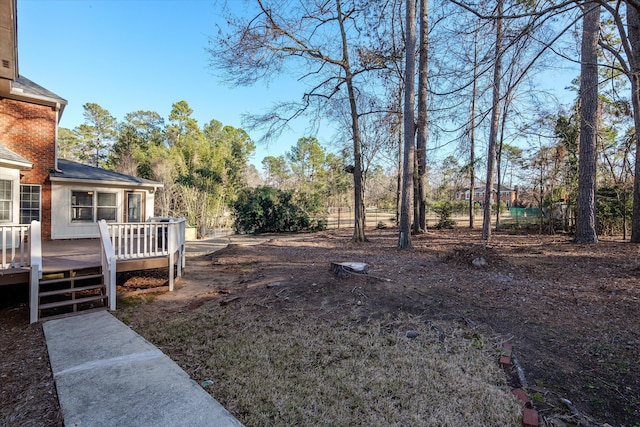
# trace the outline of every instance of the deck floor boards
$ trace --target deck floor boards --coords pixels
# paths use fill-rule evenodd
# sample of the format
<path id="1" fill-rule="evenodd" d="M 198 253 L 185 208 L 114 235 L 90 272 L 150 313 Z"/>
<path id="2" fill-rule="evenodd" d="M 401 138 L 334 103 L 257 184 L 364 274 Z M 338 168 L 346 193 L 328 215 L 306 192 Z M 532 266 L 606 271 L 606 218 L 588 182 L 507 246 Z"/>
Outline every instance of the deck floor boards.
<path id="1" fill-rule="evenodd" d="M 100 239 L 78 239 L 76 240 L 54 240 L 42 242 L 43 274 L 55 272 L 67 271 L 100 267 L 101 263 Z M 122 271 L 141 270 L 153 268 L 162 268 L 168 266 L 168 255 L 158 257 L 142 257 L 119 260 L 117 270 Z M 24 274 L 29 272 L 29 268 L 14 268 L 0 271 L 0 276 L 16 275 L 24 276 Z M 0 277 L 0 286 L 3 282 L 17 283 L 8 276 L 4 282 Z"/>

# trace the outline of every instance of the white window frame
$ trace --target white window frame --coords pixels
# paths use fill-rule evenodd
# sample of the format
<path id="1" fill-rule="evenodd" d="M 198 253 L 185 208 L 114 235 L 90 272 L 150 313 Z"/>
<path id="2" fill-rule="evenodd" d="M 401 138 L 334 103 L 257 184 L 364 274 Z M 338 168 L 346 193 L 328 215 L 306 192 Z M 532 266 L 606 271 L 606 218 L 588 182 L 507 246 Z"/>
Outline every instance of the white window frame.
<path id="1" fill-rule="evenodd" d="M 96 192 L 95 202 L 96 204 L 96 208 L 94 217 L 99 221 L 104 218 L 106 222 L 117 222 L 118 216 L 118 192 L 109 192 L 103 191 L 101 192 Z M 111 205 L 106 204 L 102 205 L 100 203 L 101 196 L 105 196 L 103 195 L 113 196 L 113 204 Z M 100 210 L 108 210 L 113 212 L 112 218 L 107 219 L 104 215 L 100 215 Z"/>
<path id="2" fill-rule="evenodd" d="M 70 204 L 71 210 L 70 215 L 71 223 L 94 223 L 104 218 L 108 222 L 118 222 L 118 191 L 79 190 L 74 190 L 72 189 L 70 193 Z M 83 193 L 91 197 L 91 203 L 83 205 L 73 203 L 75 193 Z M 91 209 L 91 219 L 74 218 L 74 209 Z M 108 204 L 100 205 L 102 195 L 106 195 L 113 196 L 114 204 Z M 112 218 L 106 219 L 104 214 L 100 214 L 100 210 L 109 210 L 113 212 Z"/>
<path id="3" fill-rule="evenodd" d="M 19 220 L 21 224 L 29 224 L 33 220 L 41 221 L 42 211 L 42 186 L 37 184 L 20 184 L 20 199 L 19 216 Z M 36 210 L 31 203 L 35 202 L 30 198 L 30 200 L 24 200 L 22 196 L 26 193 L 22 190 L 27 187 L 34 188 L 38 188 L 37 212 L 37 218 L 33 218 L 31 214 L 29 215 L 29 219 L 27 222 L 23 221 L 23 211 L 27 211 L 31 212 Z M 28 207 L 23 206 L 24 203 L 29 203 Z M 34 195 L 30 190 L 29 195 L 30 196 Z"/>
<path id="4" fill-rule="evenodd" d="M 0 179 L 0 183 L 4 184 L 8 184 L 9 188 L 9 199 L 2 199 L 2 193 L 0 190 L 0 203 L 8 202 L 8 218 L 2 218 L 0 215 L 0 223 L 7 223 L 12 222 L 13 214 L 13 192 L 14 180 Z M 2 212 L 2 209 L 0 209 L 0 212 Z"/>

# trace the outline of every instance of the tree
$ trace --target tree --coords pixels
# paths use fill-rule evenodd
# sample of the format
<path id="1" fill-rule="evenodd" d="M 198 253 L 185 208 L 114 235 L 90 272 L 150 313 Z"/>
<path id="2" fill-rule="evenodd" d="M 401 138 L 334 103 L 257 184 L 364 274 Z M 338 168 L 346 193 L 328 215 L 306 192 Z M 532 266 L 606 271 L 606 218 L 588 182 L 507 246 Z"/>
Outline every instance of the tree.
<path id="1" fill-rule="evenodd" d="M 398 248 L 411 248 L 411 208 L 413 205 L 413 199 L 412 195 L 413 187 L 414 157 L 415 146 L 414 143 L 415 137 L 414 128 L 415 64 L 416 22 L 416 0 L 407 0 L 406 5 L 406 50 L 404 114 L 403 175 L 401 196 L 402 198 L 400 216 Z"/>
<path id="2" fill-rule="evenodd" d="M 476 26 L 474 31 L 473 46 L 473 82 L 472 87 L 470 113 L 468 129 L 469 141 L 469 162 L 468 166 L 469 180 L 469 204 L 468 208 L 469 214 L 469 228 L 474 229 L 474 205 L 475 173 L 476 167 L 475 144 L 476 116 L 477 85 L 478 83 L 478 30 Z"/>
<path id="3" fill-rule="evenodd" d="M 283 154 L 279 156 L 267 156 L 262 161 L 263 168 L 266 174 L 266 184 L 279 189 L 285 189 L 287 188 L 285 184 L 290 177 L 290 171 L 286 159 Z"/>
<path id="4" fill-rule="evenodd" d="M 419 23 L 420 27 L 419 46 L 419 57 L 418 74 L 419 78 L 418 87 L 418 104 L 417 109 L 418 113 L 416 125 L 417 129 L 416 140 L 416 157 L 417 175 L 415 190 L 415 196 L 417 208 L 415 213 L 414 226 L 414 232 L 418 233 L 426 231 L 426 151 L 428 130 L 427 111 L 428 67 L 428 0 L 420 0 L 420 10 Z"/>
<path id="5" fill-rule="evenodd" d="M 193 111 L 185 100 L 173 103 L 169 118 L 170 123 L 167 127 L 167 135 L 169 146 L 177 151 L 181 155 L 182 161 L 181 172 L 186 175 L 192 174 L 196 168 L 197 156 L 196 150 L 204 136 L 203 132 L 199 127 L 196 119 L 192 118 Z"/>
<path id="6" fill-rule="evenodd" d="M 349 105 L 353 151 L 354 230 L 353 242 L 365 242 L 365 215 L 363 195 L 363 175 L 358 103 L 356 98 L 364 92 L 367 72 L 382 67 L 378 62 L 369 60 L 368 52 L 375 49 L 360 43 L 358 28 L 362 22 L 357 21 L 362 15 L 359 2 L 336 0 L 329 2 L 309 2 L 302 0 L 291 2 L 256 0 L 257 13 L 247 19 L 233 16 L 228 19 L 229 30 L 221 32 L 214 42 L 217 47 L 210 50 L 213 65 L 224 73 L 226 81 L 234 85 L 251 85 L 261 80 L 266 81 L 282 73 L 287 63 L 297 79 L 308 83 L 309 87 L 299 103 L 291 102 L 278 104 L 267 114 L 252 118 L 249 128 L 267 126 L 266 138 L 273 137 L 292 120 L 304 114 L 327 110 L 332 107 L 331 102 L 340 97 Z M 346 98 L 341 95 L 346 88 Z"/>
<path id="7" fill-rule="evenodd" d="M 164 128 L 164 120 L 157 112 L 140 110 L 126 114 L 124 122 L 120 124 L 118 134 L 107 161 L 107 167 L 120 172 L 149 179 L 151 176 L 151 172 L 149 151 L 151 147 L 156 147 L 164 144 L 165 135 Z M 125 168 L 125 164 L 130 164 L 129 169 Z"/>
<path id="8" fill-rule="evenodd" d="M 70 129 L 62 127 L 58 127 L 58 141 L 57 154 L 59 158 L 70 160 L 78 161 L 80 160 L 79 153 L 80 151 L 78 146 L 80 142 L 75 132 Z"/>
<path id="9" fill-rule="evenodd" d="M 628 45 L 625 45 L 629 64 L 626 68 L 627 74 L 631 82 L 631 94 L 634 115 L 636 150 L 634 173 L 635 177 L 633 191 L 633 206 L 632 229 L 631 241 L 635 243 L 640 243 L 640 178 L 640 154 L 640 132 L 636 131 L 640 128 L 640 17 L 639 13 L 640 7 L 636 2 L 627 1 Z M 624 25 L 619 24 L 620 34 L 624 36 Z"/>
<path id="10" fill-rule="evenodd" d="M 500 113 L 499 109 L 501 76 L 502 71 L 503 37 L 502 26 L 503 0 L 497 0 L 497 17 L 495 23 L 495 28 L 496 38 L 494 60 L 493 87 L 493 97 L 491 113 L 490 133 L 488 145 L 487 166 L 487 174 L 485 195 L 485 199 L 483 208 L 484 212 L 482 232 L 482 241 L 485 247 L 489 240 L 491 232 L 490 224 L 491 216 L 491 202 L 494 186 L 494 164 L 496 153 L 496 143 L 498 135 L 498 130 Z"/>
<path id="11" fill-rule="evenodd" d="M 106 149 L 114 142 L 117 132 L 117 121 L 108 111 L 97 104 L 93 103 L 88 103 L 83 105 L 83 114 L 85 123 L 77 128 L 80 135 L 88 151 L 83 153 L 82 160 L 89 162 L 97 167 L 103 165 L 107 157 Z"/>
<path id="12" fill-rule="evenodd" d="M 323 182 L 323 168 L 326 158 L 326 154 L 324 149 L 315 137 L 301 137 L 297 142 L 286 155 L 289 161 L 290 168 L 294 176 L 296 186 L 301 190 L 318 193 L 321 189 Z"/>
<path id="13" fill-rule="evenodd" d="M 598 47 L 600 16 L 600 4 L 593 2 L 584 4 L 584 13 L 582 34 L 580 96 L 580 116 L 581 120 L 580 129 L 579 164 L 578 193 L 578 205 L 576 219 L 576 232 L 574 238 L 575 243 L 597 243 L 596 222 L 596 143 L 598 120 Z"/>

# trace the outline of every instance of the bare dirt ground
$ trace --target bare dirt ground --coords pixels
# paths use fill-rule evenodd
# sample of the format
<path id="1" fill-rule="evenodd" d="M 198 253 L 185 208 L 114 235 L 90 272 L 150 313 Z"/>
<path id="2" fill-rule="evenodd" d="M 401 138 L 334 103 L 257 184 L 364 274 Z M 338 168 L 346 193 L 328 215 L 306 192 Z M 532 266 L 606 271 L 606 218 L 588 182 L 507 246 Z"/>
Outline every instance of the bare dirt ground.
<path id="1" fill-rule="evenodd" d="M 192 255 L 176 292 L 160 295 L 127 314 L 124 320 L 132 325 L 183 313 L 214 302 L 233 310 L 235 304 L 251 304 L 260 315 L 296 308 L 320 319 L 335 319 L 355 312 L 364 319 L 406 312 L 434 319 L 461 320 L 510 338 L 524 371 L 530 397 L 544 420 L 563 414 L 566 420 L 577 420 L 559 399 L 570 399 L 588 425 L 640 426 L 640 290 L 637 283 L 640 275 L 640 246 L 607 239 L 595 245 L 576 245 L 565 235 L 550 236 L 494 234 L 487 249 L 481 248 L 479 231 L 462 229 L 434 231 L 413 238 L 413 250 L 397 250 L 397 229 L 368 230 L 369 243 L 351 244 L 349 230 L 336 230 L 299 236 L 277 236 L 258 245 L 232 244 L 216 253 Z M 26 306 L 14 305 L 0 310 L 0 425 L 61 425 L 40 325 L 27 326 Z M 328 270 L 330 261 L 355 261 L 368 263 L 371 277 L 350 275 L 338 278 Z M 121 290 L 162 282 L 160 277 L 129 277 Z M 482 256 L 488 265 L 476 268 L 471 261 Z"/>

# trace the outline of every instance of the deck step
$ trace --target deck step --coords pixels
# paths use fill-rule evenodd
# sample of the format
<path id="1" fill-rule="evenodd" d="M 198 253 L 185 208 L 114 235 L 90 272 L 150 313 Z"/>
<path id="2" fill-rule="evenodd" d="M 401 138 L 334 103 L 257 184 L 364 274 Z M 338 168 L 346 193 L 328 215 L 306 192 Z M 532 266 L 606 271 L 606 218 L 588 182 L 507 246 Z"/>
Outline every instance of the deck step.
<path id="1" fill-rule="evenodd" d="M 103 274 L 92 274 L 90 275 L 86 275 L 66 277 L 54 279 L 46 279 L 40 280 L 40 285 L 46 285 L 58 283 L 63 283 L 75 281 L 87 280 L 92 279 L 103 278 Z"/>
<path id="2" fill-rule="evenodd" d="M 68 306 L 89 302 L 101 300 L 105 300 L 108 298 L 107 295 L 96 295 L 92 296 L 74 299 L 70 299 L 62 301 L 40 304 L 38 309 L 43 310 L 53 308 Z"/>
<path id="3" fill-rule="evenodd" d="M 59 289 L 58 290 L 46 291 L 39 293 L 40 297 L 43 297 L 55 295 L 59 295 L 76 292 L 93 290 L 98 289 L 105 289 L 104 284 L 100 283 L 100 284 L 91 285 L 79 287 Z"/>
<path id="4" fill-rule="evenodd" d="M 46 320 L 46 321 L 58 319 L 65 318 L 77 315 L 85 314 L 94 312 L 105 311 L 109 310 L 107 306 L 102 306 L 104 307 L 99 307 L 73 312 L 59 314 L 48 316 L 40 316 L 40 320 Z"/>

